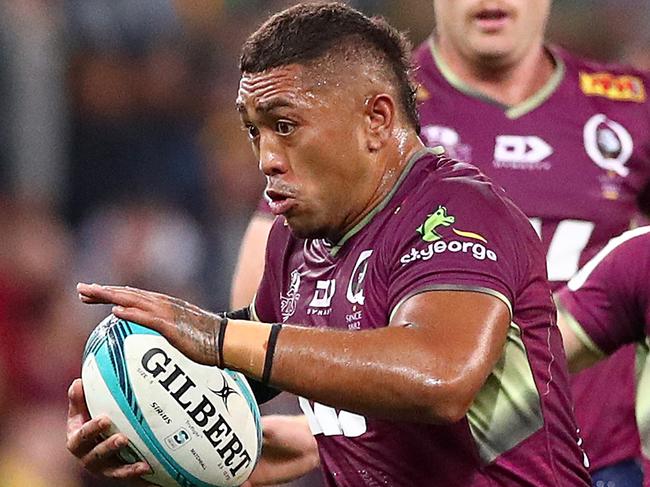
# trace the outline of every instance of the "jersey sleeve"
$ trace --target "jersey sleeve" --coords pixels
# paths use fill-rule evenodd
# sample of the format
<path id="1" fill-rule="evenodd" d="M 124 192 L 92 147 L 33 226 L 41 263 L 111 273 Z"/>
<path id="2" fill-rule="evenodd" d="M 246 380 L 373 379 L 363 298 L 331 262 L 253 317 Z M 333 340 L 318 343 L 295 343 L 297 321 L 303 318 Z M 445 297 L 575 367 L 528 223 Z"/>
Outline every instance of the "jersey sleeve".
<path id="1" fill-rule="evenodd" d="M 530 239 L 530 234 L 521 236 L 522 232 L 533 232 L 523 215 L 497 196 L 496 191 L 491 185 L 458 182 L 445 184 L 439 200 L 432 206 L 420 206 L 401 220 L 399 228 L 395 231 L 396 243 L 388 252 L 392 261 L 388 290 L 388 296 L 391 316 L 400 304 L 413 295 L 430 290 L 466 290 L 486 293 L 501 299 L 512 312 L 515 297 L 527 264 L 526 246 L 521 241 Z"/>
<path id="2" fill-rule="evenodd" d="M 650 239 L 650 227 L 644 227 L 623 234 L 610 241 L 592 260 L 588 262 L 564 288 L 558 292 L 557 301 L 567 314 L 577 335 L 592 341 L 603 353 L 610 354 L 625 344 L 640 341 L 648 334 L 650 326 Z"/>

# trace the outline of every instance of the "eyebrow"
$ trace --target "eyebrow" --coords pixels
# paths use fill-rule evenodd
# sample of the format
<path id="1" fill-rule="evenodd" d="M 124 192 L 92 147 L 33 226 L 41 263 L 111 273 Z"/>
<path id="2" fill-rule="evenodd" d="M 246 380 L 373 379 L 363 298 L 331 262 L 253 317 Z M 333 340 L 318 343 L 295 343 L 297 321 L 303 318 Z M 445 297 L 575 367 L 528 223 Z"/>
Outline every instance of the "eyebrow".
<path id="1" fill-rule="evenodd" d="M 294 107 L 295 104 L 285 99 L 277 98 L 266 102 L 262 102 L 258 104 L 256 108 L 256 112 L 269 112 L 275 109 L 285 107 Z M 236 109 L 241 113 L 245 113 L 246 109 L 244 104 L 240 102 L 236 102 Z"/>

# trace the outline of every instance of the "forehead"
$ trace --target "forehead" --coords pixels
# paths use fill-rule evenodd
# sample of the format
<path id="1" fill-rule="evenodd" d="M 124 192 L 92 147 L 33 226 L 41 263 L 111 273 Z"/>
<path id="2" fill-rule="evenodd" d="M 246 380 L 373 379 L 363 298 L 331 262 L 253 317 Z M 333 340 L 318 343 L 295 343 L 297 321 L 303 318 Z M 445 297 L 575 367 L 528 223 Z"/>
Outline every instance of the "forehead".
<path id="1" fill-rule="evenodd" d="M 286 103 L 298 104 L 313 87 L 315 80 L 307 78 L 305 66 L 293 64 L 270 69 L 259 73 L 243 73 L 240 80 L 237 99 L 237 108 L 241 111 L 248 109 L 258 110 L 266 108 L 270 104 L 275 104 L 282 100 Z"/>

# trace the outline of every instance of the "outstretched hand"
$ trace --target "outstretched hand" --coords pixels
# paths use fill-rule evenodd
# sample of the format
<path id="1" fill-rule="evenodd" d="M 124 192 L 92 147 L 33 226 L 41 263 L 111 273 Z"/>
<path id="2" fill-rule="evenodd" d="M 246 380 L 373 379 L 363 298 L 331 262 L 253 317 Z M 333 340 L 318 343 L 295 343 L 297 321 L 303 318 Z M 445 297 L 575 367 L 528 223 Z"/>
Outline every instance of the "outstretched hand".
<path id="1" fill-rule="evenodd" d="M 164 294 L 128 287 L 78 283 L 77 290 L 81 301 L 87 304 L 113 304 L 112 313 L 119 318 L 134 322 L 158 331 L 176 348 L 193 361 L 206 365 L 218 365 L 219 361 L 217 346 L 217 339 L 222 317 L 185 301 Z"/>

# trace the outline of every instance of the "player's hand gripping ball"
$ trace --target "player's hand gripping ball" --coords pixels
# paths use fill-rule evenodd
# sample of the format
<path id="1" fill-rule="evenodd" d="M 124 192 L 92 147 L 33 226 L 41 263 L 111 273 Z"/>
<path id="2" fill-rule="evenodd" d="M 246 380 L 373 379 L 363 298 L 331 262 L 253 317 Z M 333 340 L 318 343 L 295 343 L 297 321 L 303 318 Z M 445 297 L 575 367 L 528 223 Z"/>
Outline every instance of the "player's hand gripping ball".
<path id="1" fill-rule="evenodd" d="M 186 357 L 157 332 L 110 315 L 97 326 L 88 339 L 84 353 L 82 373 L 86 403 L 92 417 L 102 414 L 111 418 L 114 428 L 108 435 L 122 431 L 129 439 L 129 445 L 119 453 L 124 462 L 146 461 L 152 472 L 142 478 L 159 486 L 208 487 L 222 487 L 239 486 L 249 477 L 260 455 L 262 440 L 259 409 L 246 379 L 237 372 L 197 364 Z"/>

